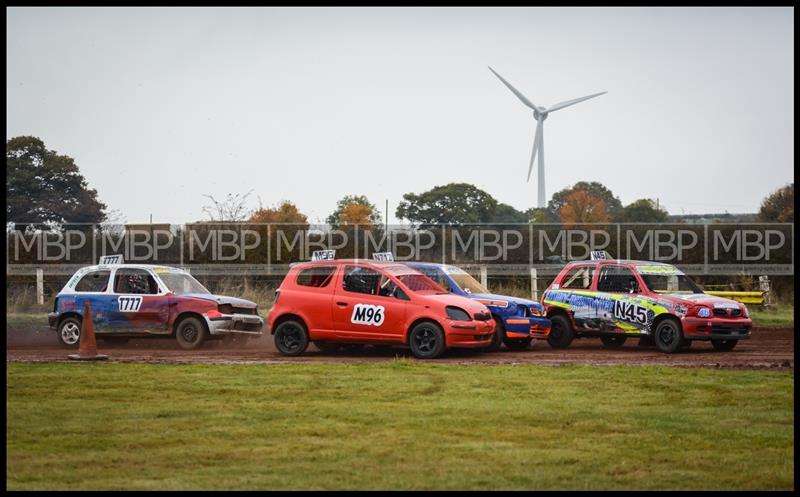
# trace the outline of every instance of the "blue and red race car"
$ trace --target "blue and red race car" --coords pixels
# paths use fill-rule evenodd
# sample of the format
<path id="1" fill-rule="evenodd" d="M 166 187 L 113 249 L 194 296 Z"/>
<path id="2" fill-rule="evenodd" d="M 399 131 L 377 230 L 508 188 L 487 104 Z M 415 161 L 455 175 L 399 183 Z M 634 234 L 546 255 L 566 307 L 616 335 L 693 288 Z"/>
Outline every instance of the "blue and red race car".
<path id="1" fill-rule="evenodd" d="M 487 306 L 497 324 L 495 335 L 487 350 L 492 351 L 498 350 L 503 342 L 508 349 L 519 350 L 529 347 L 533 339 L 547 339 L 550 332 L 551 324 L 550 320 L 544 316 L 544 307 L 538 302 L 520 298 L 492 294 L 468 273 L 458 267 L 449 265 L 423 262 L 405 262 L 404 264 L 421 272 L 452 293 L 475 300 Z"/>
<path id="2" fill-rule="evenodd" d="M 90 301 L 94 328 L 98 337 L 108 340 L 123 342 L 132 337 L 157 336 L 174 337 L 183 349 L 198 348 L 207 338 L 240 335 L 261 335 L 264 321 L 257 313 L 257 305 L 249 300 L 214 295 L 188 273 L 177 268 L 153 265 L 107 264 L 100 264 L 79 269 L 55 298 L 53 312 L 48 314 L 49 326 L 57 331 L 59 339 L 64 346 L 73 347 L 78 346 L 83 318 L 84 302 Z"/>

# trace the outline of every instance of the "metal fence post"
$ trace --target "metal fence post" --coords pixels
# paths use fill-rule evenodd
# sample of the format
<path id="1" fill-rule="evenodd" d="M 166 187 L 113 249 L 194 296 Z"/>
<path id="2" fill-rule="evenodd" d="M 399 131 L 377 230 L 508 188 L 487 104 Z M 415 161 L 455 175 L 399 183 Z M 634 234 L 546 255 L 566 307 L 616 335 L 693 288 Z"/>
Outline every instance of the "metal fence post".
<path id="1" fill-rule="evenodd" d="M 37 267 L 36 272 L 36 283 L 37 305 L 44 305 L 43 284 L 43 269 Z"/>
<path id="2" fill-rule="evenodd" d="M 481 284 L 483 287 L 487 287 L 487 281 L 488 277 L 487 266 L 485 265 L 481 265 L 480 268 L 480 280 Z"/>
<path id="3" fill-rule="evenodd" d="M 530 270 L 531 286 L 531 290 L 532 300 L 538 301 L 538 289 L 537 274 L 537 270 L 535 267 L 531 267 Z"/>

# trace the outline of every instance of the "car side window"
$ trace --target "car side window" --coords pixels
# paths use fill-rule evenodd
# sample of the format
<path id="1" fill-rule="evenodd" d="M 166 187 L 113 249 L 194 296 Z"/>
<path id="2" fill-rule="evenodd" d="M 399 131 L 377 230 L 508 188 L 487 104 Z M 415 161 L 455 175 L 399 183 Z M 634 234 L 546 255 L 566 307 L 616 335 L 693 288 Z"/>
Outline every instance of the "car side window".
<path id="1" fill-rule="evenodd" d="M 106 291 L 110 275 L 110 270 L 98 270 L 96 271 L 91 271 L 82 277 L 75 286 L 75 292 L 104 292 Z"/>
<path id="2" fill-rule="evenodd" d="M 315 287 L 319 288 L 327 286 L 329 284 L 336 269 L 336 266 L 323 266 L 321 267 L 312 267 L 301 271 L 297 277 L 296 281 L 298 285 L 305 286 Z"/>
<path id="3" fill-rule="evenodd" d="M 640 291 L 639 286 L 634 274 L 629 268 L 622 266 L 615 266 L 605 266 L 601 268 L 598 284 L 598 291 L 617 293 L 637 293 Z"/>
<path id="4" fill-rule="evenodd" d="M 343 280 L 343 288 L 345 291 L 359 293 L 374 295 L 378 294 L 379 289 L 379 285 L 382 275 L 376 271 L 368 268 L 357 266 L 345 266 L 345 270 Z"/>
<path id="5" fill-rule="evenodd" d="M 158 294 L 158 286 L 153 276 L 147 271 L 143 269 L 129 268 L 121 268 L 116 271 L 114 282 L 114 292 L 120 294 Z"/>
<path id="6" fill-rule="evenodd" d="M 563 283 L 559 287 L 563 289 L 590 289 L 595 270 L 595 266 L 578 266 L 573 268 L 567 273 L 563 279 Z"/>

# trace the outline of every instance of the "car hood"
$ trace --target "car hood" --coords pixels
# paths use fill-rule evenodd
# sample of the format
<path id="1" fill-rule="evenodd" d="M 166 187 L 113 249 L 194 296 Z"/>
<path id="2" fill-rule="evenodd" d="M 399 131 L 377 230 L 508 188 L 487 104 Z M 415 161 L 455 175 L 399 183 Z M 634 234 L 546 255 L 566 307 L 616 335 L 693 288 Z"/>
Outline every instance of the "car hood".
<path id="1" fill-rule="evenodd" d="M 427 294 L 422 296 L 426 300 L 440 303 L 445 306 L 451 305 L 459 307 L 471 314 L 482 312 L 489 312 L 486 306 L 475 300 L 468 298 L 448 293 L 446 294 Z"/>
<path id="2" fill-rule="evenodd" d="M 182 294 L 181 297 L 186 297 L 202 299 L 212 301 L 221 304 L 230 304 L 237 307 L 256 307 L 255 303 L 251 301 L 234 297 L 223 296 L 208 294 L 190 293 L 192 294 Z"/>
<path id="3" fill-rule="evenodd" d="M 703 305 L 711 307 L 730 307 L 737 308 L 741 306 L 737 301 L 717 296 L 706 294 L 659 294 L 658 298 L 670 301 L 676 303 Z"/>
<path id="4" fill-rule="evenodd" d="M 521 298 L 487 293 L 488 294 L 470 294 L 470 298 L 480 301 L 487 301 L 483 304 L 489 305 L 493 305 L 487 302 L 508 302 L 510 305 L 515 304 L 527 306 L 535 305 L 540 305 L 536 302 L 531 300 Z"/>

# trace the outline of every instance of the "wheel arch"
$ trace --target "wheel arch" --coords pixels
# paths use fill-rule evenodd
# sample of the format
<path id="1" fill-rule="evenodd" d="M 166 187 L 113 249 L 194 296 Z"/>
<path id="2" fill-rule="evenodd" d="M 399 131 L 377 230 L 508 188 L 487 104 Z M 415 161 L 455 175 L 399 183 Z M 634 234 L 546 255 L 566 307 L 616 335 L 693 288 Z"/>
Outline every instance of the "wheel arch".
<path id="1" fill-rule="evenodd" d="M 274 325 L 270 329 L 270 335 L 274 335 L 277 328 L 280 324 L 289 320 L 296 320 L 300 322 L 306 330 L 307 334 L 309 331 L 308 325 L 303 317 L 294 313 L 288 312 L 281 315 L 274 320 Z M 309 336 L 309 340 L 311 340 L 310 335 Z"/>
<path id="2" fill-rule="evenodd" d="M 424 322 L 429 322 L 435 324 L 444 334 L 444 329 L 440 323 L 436 320 L 430 317 L 424 316 L 426 317 L 420 317 L 414 320 L 407 328 L 404 339 L 404 344 L 409 345 L 410 343 L 410 334 L 413 329 L 418 325 Z"/>
<path id="3" fill-rule="evenodd" d="M 69 318 L 75 318 L 81 322 L 81 324 L 83 319 L 82 315 L 76 312 L 72 311 L 68 311 L 61 314 L 58 318 L 57 325 L 57 329 L 60 327 L 63 321 Z"/>
<path id="4" fill-rule="evenodd" d="M 683 330 L 682 323 L 679 317 L 673 314 L 665 312 L 656 316 L 653 320 L 650 327 L 650 331 L 651 335 L 654 333 L 658 325 L 662 322 L 667 319 L 671 319 L 675 321 L 678 325 L 681 335 L 683 335 Z"/>
<path id="5" fill-rule="evenodd" d="M 170 336 L 174 337 L 181 322 L 186 319 L 192 317 L 197 318 L 205 328 L 207 333 L 209 332 L 208 325 L 204 317 L 200 314 L 196 312 L 192 311 L 184 311 L 176 316 L 175 320 L 173 322 L 172 328 Z"/>

